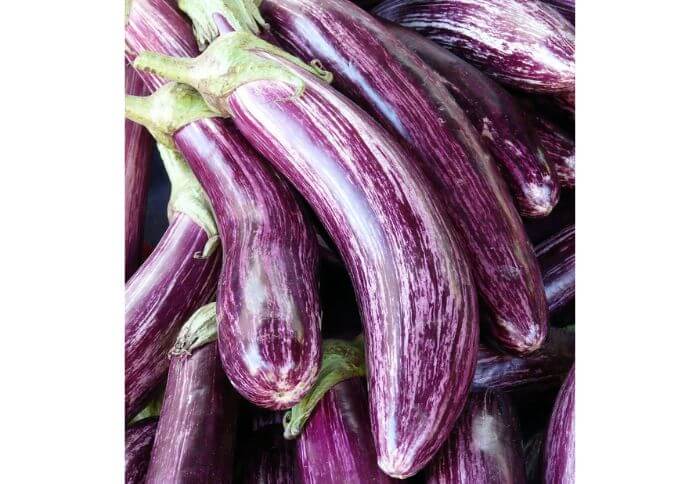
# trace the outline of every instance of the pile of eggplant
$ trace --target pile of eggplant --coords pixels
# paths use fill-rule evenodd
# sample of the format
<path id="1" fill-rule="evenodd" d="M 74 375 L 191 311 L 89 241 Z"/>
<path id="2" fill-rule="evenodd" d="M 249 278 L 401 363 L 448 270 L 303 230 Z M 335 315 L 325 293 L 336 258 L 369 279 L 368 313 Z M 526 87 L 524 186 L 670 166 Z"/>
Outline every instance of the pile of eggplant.
<path id="1" fill-rule="evenodd" d="M 125 430 L 127 483 L 374 483 L 400 481 L 433 483 L 574 483 L 575 105 L 574 0 L 386 0 L 382 2 L 339 0 L 130 0 L 126 18 L 126 233 Z M 163 232 L 153 228 L 153 213 L 168 220 Z M 156 195 L 168 185 L 167 207 Z"/>

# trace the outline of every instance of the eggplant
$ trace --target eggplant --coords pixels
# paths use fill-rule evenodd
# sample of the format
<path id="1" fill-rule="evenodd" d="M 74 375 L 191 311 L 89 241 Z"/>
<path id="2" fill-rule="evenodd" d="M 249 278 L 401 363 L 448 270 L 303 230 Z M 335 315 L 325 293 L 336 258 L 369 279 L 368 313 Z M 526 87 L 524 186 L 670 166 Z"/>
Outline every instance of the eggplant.
<path id="1" fill-rule="evenodd" d="M 376 15 L 417 31 L 471 63 L 496 80 L 525 91 L 548 93 L 560 93 L 573 92 L 575 85 L 575 36 L 574 27 L 556 11 L 537 0 L 385 0 L 371 11 Z"/>
<path id="2" fill-rule="evenodd" d="M 516 100 L 502 87 L 474 67 L 435 43 L 413 31 L 386 21 L 385 27 L 415 53 L 442 78 L 446 86 L 473 125 L 480 131 L 482 143 L 487 147 L 497 163 L 521 215 L 528 217 L 543 217 L 549 214 L 559 200 L 559 186 L 556 174 L 547 161 L 543 151 L 530 129 L 526 118 Z"/>
<path id="3" fill-rule="evenodd" d="M 296 459 L 300 480 L 304 484 L 340 484 L 348 482 L 369 483 L 387 483 L 396 481 L 382 472 L 377 465 L 377 457 L 371 433 L 365 376 L 364 354 L 361 341 L 351 342 L 330 339 L 325 341 L 322 367 L 319 379 L 314 387 L 299 404 L 286 413 L 283 421 L 285 438 L 296 438 Z"/>
<path id="4" fill-rule="evenodd" d="M 464 412 L 455 426 L 449 439 L 426 470 L 426 484 L 449 484 L 460 483 L 481 484 L 502 483 L 525 484 L 525 465 L 523 457 L 521 437 L 514 409 L 508 396 L 495 390 L 488 390 L 477 392 L 472 392 Z"/>
<path id="5" fill-rule="evenodd" d="M 543 450 L 543 480 L 545 484 L 573 484 L 575 480 L 575 386 L 575 369 L 573 365 L 557 396 L 550 420 Z"/>
<path id="6" fill-rule="evenodd" d="M 170 364 L 163 403 L 145 483 L 159 484 L 164 483 L 232 483 L 235 433 L 237 413 L 237 397 L 228 382 L 219 362 L 216 339 L 216 325 L 215 304 L 211 303 L 199 309 L 183 327 L 170 354 Z"/>
<path id="7" fill-rule="evenodd" d="M 236 481 L 245 484 L 295 484 L 299 483 L 295 460 L 296 453 L 294 443 L 282 438 L 282 412 L 272 412 L 256 409 L 251 417 L 252 423 L 249 436 L 246 441 L 243 469 L 241 479 Z"/>
<path id="8" fill-rule="evenodd" d="M 194 88 L 171 82 L 146 98 L 127 96 L 127 116 L 147 126 L 164 143 L 169 143 L 181 153 L 202 185 L 216 218 L 223 251 L 223 260 L 217 300 L 219 331 L 218 345 L 224 370 L 235 388 L 242 396 L 259 406 L 272 409 L 289 409 L 312 387 L 319 369 L 321 352 L 318 264 L 318 243 L 291 189 L 283 179 L 268 167 L 228 121 L 216 117 Z"/>
<path id="9" fill-rule="evenodd" d="M 148 467 L 158 421 L 158 417 L 153 417 L 141 420 L 128 427 L 125 434 L 125 484 L 143 484 Z"/>
<path id="10" fill-rule="evenodd" d="M 261 7 L 272 28 L 272 32 L 304 59 L 314 59 L 333 72 L 339 88 L 362 105 L 402 141 L 409 151 L 417 154 L 416 162 L 437 190 L 465 244 L 480 294 L 493 314 L 487 328 L 504 347 L 518 353 L 532 352 L 540 346 L 546 335 L 547 317 L 543 287 L 532 248 L 529 244 L 520 218 L 496 166 L 481 145 L 478 134 L 435 73 L 370 15 L 348 2 L 335 0 L 280 0 L 262 3 Z M 542 209 L 546 213 L 557 200 L 540 185 Z"/>
<path id="11" fill-rule="evenodd" d="M 523 357 L 519 357 L 502 353 L 485 345 L 480 345 L 475 375 L 471 388 L 478 389 L 490 388 L 504 391 L 525 390 L 542 390 L 557 387 L 563 381 L 573 364 L 575 356 L 575 334 L 567 329 L 551 328 L 547 340 L 541 349 L 530 355 Z"/>
<path id="12" fill-rule="evenodd" d="M 307 200 L 334 241 L 350 273 L 361 310 L 367 348 L 371 420 L 380 469 L 396 478 L 413 475 L 428 462 L 445 438 L 463 406 L 474 371 L 478 337 L 476 294 L 462 242 L 426 177 L 418 169 L 414 158 L 366 113 L 325 83 L 330 76 L 316 65 L 308 65 L 249 33 L 235 31 L 217 38 L 198 59 L 174 58 L 146 52 L 135 59 L 135 67 L 197 87 L 209 105 L 230 115 L 239 131 Z"/>
<path id="13" fill-rule="evenodd" d="M 527 482 L 531 484 L 538 484 L 542 482 L 541 471 L 541 464 L 542 460 L 541 455 L 545 437 L 544 432 L 540 431 L 535 434 L 525 443 L 524 450 L 525 465 L 526 471 Z"/>
<path id="14" fill-rule="evenodd" d="M 187 166 L 167 149 L 159 145 L 161 154 L 173 186 L 168 209 L 171 222 L 167 230 L 151 255 L 129 280 L 126 287 L 125 372 L 125 390 L 126 420 L 133 418 L 166 373 L 168 367 L 167 354 L 173 343 L 181 326 L 193 312 L 211 299 L 216 289 L 220 266 L 220 251 L 217 247 L 216 225 L 199 185 Z"/>
<path id="15" fill-rule="evenodd" d="M 148 183 L 148 169 L 153 147 L 153 140 L 145 128 L 126 119 L 125 124 L 125 277 L 127 281 L 140 265 Z M 126 77 L 125 84 L 127 95 L 143 95 L 145 91 L 145 86 L 135 70 L 126 64 L 125 69 Z"/>
<path id="16" fill-rule="evenodd" d="M 544 3 L 552 7 L 556 10 L 573 25 L 575 25 L 575 0 L 540 0 Z"/>
<path id="17" fill-rule="evenodd" d="M 551 313 L 556 313 L 573 300 L 575 296 L 575 225 L 570 225 L 537 246 L 535 250 L 542 269 L 548 306 Z"/>
<path id="18" fill-rule="evenodd" d="M 562 187 L 571 188 L 575 187 L 575 143 L 573 138 L 555 121 L 542 113 L 531 116 L 533 129 L 545 152 L 547 159 L 556 171 L 559 182 Z"/>

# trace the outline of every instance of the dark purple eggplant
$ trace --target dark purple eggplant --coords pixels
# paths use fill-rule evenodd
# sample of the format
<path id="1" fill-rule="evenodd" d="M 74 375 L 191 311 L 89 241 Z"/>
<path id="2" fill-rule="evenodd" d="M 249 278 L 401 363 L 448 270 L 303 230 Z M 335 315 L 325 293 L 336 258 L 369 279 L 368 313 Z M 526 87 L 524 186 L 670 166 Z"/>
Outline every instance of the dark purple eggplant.
<path id="1" fill-rule="evenodd" d="M 153 484 L 172 483 L 231 483 L 233 478 L 233 461 L 238 399 L 221 367 L 217 351 L 215 302 L 199 309 L 183 327 L 172 351 L 164 399 L 145 482 Z"/>
<path id="2" fill-rule="evenodd" d="M 442 77 L 446 86 L 472 123 L 480 133 L 483 144 L 490 150 L 510 188 L 511 193 L 521 215 L 529 217 L 543 217 L 549 214 L 559 199 L 559 186 L 555 172 L 548 163 L 542 149 L 528 126 L 528 121 L 514 98 L 503 88 L 477 69 L 437 44 L 409 29 L 387 22 L 384 26 Z"/>
<path id="3" fill-rule="evenodd" d="M 537 0 L 385 0 L 373 10 L 373 14 L 417 31 L 478 67 L 484 72 L 500 82 L 528 91 L 548 93 L 573 92 L 575 84 L 575 36 L 574 27 L 556 11 Z"/>
<path id="4" fill-rule="evenodd" d="M 544 3 L 549 5 L 558 11 L 561 15 L 572 23 L 572 25 L 575 25 L 575 0 L 540 0 Z"/>
<path id="5" fill-rule="evenodd" d="M 574 484 L 575 479 L 575 369 L 573 365 L 559 392 L 552 413 L 543 450 L 543 476 L 545 484 Z"/>
<path id="6" fill-rule="evenodd" d="M 459 483 L 482 484 L 502 483 L 525 484 L 525 469 L 520 432 L 514 409 L 508 395 L 492 390 L 472 392 L 463 415 L 459 419 L 446 443 L 426 470 L 426 484 L 452 484 Z"/>
<path id="7" fill-rule="evenodd" d="M 571 188 L 575 187 L 575 144 L 573 138 L 554 121 L 541 115 L 535 115 L 530 118 L 533 119 L 533 127 L 535 134 L 539 140 L 541 145 L 545 152 L 547 159 L 556 171 L 559 182 L 562 187 Z"/>
<path id="8" fill-rule="evenodd" d="M 246 439 L 243 451 L 243 467 L 240 481 L 244 484 L 296 484 L 300 482 L 297 476 L 295 457 L 295 446 L 293 442 L 282 438 L 282 424 L 283 412 L 270 412 L 259 409 L 252 410 L 250 435 Z"/>
<path id="9" fill-rule="evenodd" d="M 389 475 L 405 477 L 415 474 L 437 451 L 463 407 L 474 370 L 478 337 L 476 296 L 466 255 L 437 194 L 418 167 L 414 158 L 366 113 L 327 85 L 328 74 L 316 66 L 308 65 L 249 33 L 233 32 L 217 38 L 198 59 L 172 58 L 152 53 L 140 55 L 134 66 L 198 87 L 210 105 L 231 115 L 237 128 L 258 151 L 280 171 L 311 205 L 336 245 L 350 273 L 361 310 L 367 345 L 371 422 L 380 467 Z"/>
<path id="10" fill-rule="evenodd" d="M 541 469 L 542 465 L 542 447 L 543 449 L 545 435 L 543 431 L 540 431 L 527 440 L 524 447 L 524 453 L 526 472 L 527 482 L 530 484 L 540 484 L 542 481 Z"/>
<path id="11" fill-rule="evenodd" d="M 548 306 L 551 314 L 560 310 L 573 300 L 575 296 L 575 225 L 566 227 L 556 234 L 538 245 L 535 249 L 542 271 Z"/>
<path id="12" fill-rule="evenodd" d="M 332 70 L 339 88 L 364 106 L 418 156 L 415 160 L 447 204 L 447 210 L 464 242 L 481 296 L 494 316 L 487 327 L 504 347 L 514 352 L 528 353 L 540 346 L 546 335 L 547 318 L 544 293 L 532 248 L 529 244 L 520 218 L 496 166 L 481 144 L 479 135 L 436 74 L 370 15 L 348 2 L 339 0 L 280 0 L 263 3 L 261 7 L 272 27 L 272 32 L 303 58 Z"/>
<path id="13" fill-rule="evenodd" d="M 259 406 L 274 409 L 285 409 L 295 405 L 314 383 L 320 363 L 321 347 L 317 241 L 291 189 L 283 179 L 270 169 L 228 122 L 215 116 L 195 90 L 182 84 L 169 83 L 147 98 L 127 96 L 127 117 L 146 125 L 162 143 L 169 143 L 181 153 L 202 185 L 216 218 L 224 256 L 217 298 L 217 315 L 219 326 L 219 348 L 223 367 L 231 382 L 242 396 Z"/>
<path id="14" fill-rule="evenodd" d="M 153 149 L 153 140 L 145 128 L 126 119 L 125 124 L 125 276 L 127 280 L 137 270 L 141 257 L 143 231 L 148 183 L 148 168 Z M 126 95 L 145 95 L 146 89 L 136 71 L 128 63 L 125 67 L 126 77 Z"/>
<path id="15" fill-rule="evenodd" d="M 138 421 L 127 428 L 125 436 L 125 484 L 142 484 L 145 478 L 149 463 L 152 448 L 159 418 L 153 417 Z"/>

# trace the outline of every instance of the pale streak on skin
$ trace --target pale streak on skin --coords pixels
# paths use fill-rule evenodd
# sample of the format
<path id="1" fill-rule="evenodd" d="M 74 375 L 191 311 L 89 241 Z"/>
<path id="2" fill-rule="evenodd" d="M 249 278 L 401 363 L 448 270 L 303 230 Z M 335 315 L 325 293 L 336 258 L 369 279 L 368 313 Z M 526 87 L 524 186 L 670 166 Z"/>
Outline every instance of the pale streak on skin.
<path id="1" fill-rule="evenodd" d="M 573 366 L 558 394 L 552 413 L 543 450 L 544 478 L 544 484 L 575 484 L 575 370 Z"/>
<path id="2" fill-rule="evenodd" d="M 553 9 L 535 0 L 387 0 L 373 10 L 379 16 L 416 30 L 468 60 L 479 64 L 484 71 L 498 80 L 522 89 L 536 92 L 553 93 L 574 91 L 575 82 L 575 67 L 574 63 L 575 35 L 573 26 Z"/>
<path id="3" fill-rule="evenodd" d="M 304 78 L 305 90 L 300 97 L 293 97 L 294 87 L 272 81 L 253 81 L 238 88 L 227 99 L 235 123 L 250 142 L 293 183 L 315 210 L 338 247 L 351 274 L 366 329 L 372 427 L 381 469 L 402 477 L 415 473 L 436 450 L 436 436 L 464 403 L 476 355 L 475 299 L 468 267 L 452 227 L 427 182 L 404 151 L 381 127 L 346 100 L 304 73 L 298 73 Z"/>
<path id="4" fill-rule="evenodd" d="M 535 114 L 533 117 L 533 128 L 535 133 L 539 140 L 547 158 L 556 171 L 559 182 L 563 187 L 571 188 L 575 187 L 575 145 L 574 140 L 565 133 L 557 126 L 553 122 Z"/>

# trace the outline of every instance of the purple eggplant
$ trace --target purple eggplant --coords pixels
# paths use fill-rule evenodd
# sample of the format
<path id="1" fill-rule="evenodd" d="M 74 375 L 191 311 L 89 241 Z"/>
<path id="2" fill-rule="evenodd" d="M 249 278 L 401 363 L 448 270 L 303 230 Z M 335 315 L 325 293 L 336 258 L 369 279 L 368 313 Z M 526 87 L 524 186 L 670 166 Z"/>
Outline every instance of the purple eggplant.
<path id="1" fill-rule="evenodd" d="M 147 131 L 141 126 L 126 119 L 125 124 L 125 273 L 126 281 L 134 273 L 140 263 L 148 181 L 148 170 L 150 159 L 153 149 L 153 140 Z M 127 64 L 125 68 L 126 76 L 126 93 L 132 95 L 145 95 L 145 86 L 135 70 Z"/>
<path id="2" fill-rule="evenodd" d="M 251 417 L 252 425 L 249 436 L 245 442 L 243 474 L 240 480 L 243 484 L 295 484 L 300 483 L 297 474 L 295 460 L 295 447 L 293 442 L 282 438 L 282 412 L 272 412 L 256 409 Z"/>
<path id="3" fill-rule="evenodd" d="M 525 470 L 520 433 L 515 413 L 509 398 L 505 394 L 491 390 L 480 392 L 472 392 L 464 412 L 455 426 L 449 439 L 426 470 L 426 484 L 449 484 L 460 483 L 481 484 L 502 483 L 525 484 Z"/>
<path id="4" fill-rule="evenodd" d="M 544 3 L 549 5 L 559 12 L 562 16 L 572 23 L 572 25 L 575 25 L 575 0 L 540 0 Z"/>
<path id="5" fill-rule="evenodd" d="M 366 113 L 322 81 L 330 76 L 315 64 L 311 66 L 246 32 L 233 32 L 217 38 L 198 59 L 172 58 L 152 53 L 139 55 L 134 66 L 197 87 L 211 106 L 231 115 L 237 128 L 259 152 L 279 170 L 311 205 L 336 245 L 351 276 L 363 318 L 367 348 L 371 422 L 380 468 L 390 475 L 403 478 L 414 474 L 427 463 L 443 442 L 465 401 L 474 370 L 478 337 L 476 296 L 462 242 L 426 177 L 418 170 L 416 160 Z"/>
<path id="6" fill-rule="evenodd" d="M 573 26 L 556 11 L 537 0 L 386 0 L 372 10 L 375 15 L 415 30 L 470 62 L 498 81 L 526 91 L 549 93 L 572 92 L 575 85 L 575 34 Z"/>
<path id="7" fill-rule="evenodd" d="M 573 138 L 556 122 L 552 119 L 542 114 L 534 114 L 531 117 L 535 134 L 545 152 L 547 159 L 556 171 L 559 182 L 562 187 L 571 188 L 575 187 L 575 144 Z"/>
<path id="8" fill-rule="evenodd" d="M 551 313 L 557 312 L 573 300 L 575 295 L 575 225 L 565 227 L 559 232 L 536 247 L 536 253 L 541 266 L 548 305 Z"/>
<path id="9" fill-rule="evenodd" d="M 125 484 L 142 484 L 145 478 L 149 463 L 152 448 L 158 422 L 158 418 L 153 417 L 138 421 L 126 429 L 125 440 Z"/>
<path id="10" fill-rule="evenodd" d="M 233 478 L 233 460 L 236 422 L 237 418 L 237 397 L 228 382 L 219 362 L 216 340 L 216 325 L 215 304 L 211 303 L 199 309 L 182 328 L 172 352 L 164 399 L 145 483 L 159 484 L 164 483 L 230 483 Z"/>
<path id="11" fill-rule="evenodd" d="M 572 367 L 557 396 L 550 420 L 543 451 L 543 483 L 548 484 L 573 484 L 575 480 L 575 386 L 575 368 Z"/>
<path id="12" fill-rule="evenodd" d="M 439 193 L 466 247 L 480 294 L 493 314 L 487 327 L 504 347 L 514 352 L 525 353 L 537 350 L 546 336 L 547 319 L 544 292 L 534 255 L 517 212 L 496 166 L 481 145 L 478 134 L 437 75 L 374 18 L 349 2 L 336 0 L 281 0 L 263 3 L 261 7 L 272 27 L 272 32 L 305 59 L 315 59 L 337 75 L 337 86 L 368 109 L 418 156 L 415 160 Z M 541 201 L 549 211 L 554 201 L 544 195 Z"/>
<path id="13" fill-rule="evenodd" d="M 217 316 L 219 324 L 219 348 L 223 367 L 231 382 L 242 396 L 259 406 L 274 409 L 285 409 L 295 405 L 314 383 L 320 363 L 321 347 L 317 241 L 291 189 L 283 179 L 270 169 L 227 121 L 216 119 L 197 92 L 189 86 L 173 83 L 164 86 L 147 98 L 127 96 L 127 115 L 145 125 L 165 143 L 170 142 L 183 156 L 200 182 L 211 204 L 217 223 L 223 251 L 223 260 L 217 299 Z"/>
<path id="14" fill-rule="evenodd" d="M 411 30 L 387 22 L 386 28 L 399 39 L 442 77 L 447 87 L 474 126 L 480 131 L 483 144 L 490 150 L 510 188 L 511 193 L 521 214 L 530 217 L 542 217 L 549 214 L 559 198 L 559 186 L 555 172 L 549 165 L 541 148 L 528 127 L 528 122 L 514 98 L 502 87 L 474 67 L 435 43 Z"/>
<path id="15" fill-rule="evenodd" d="M 527 482 L 533 484 L 538 484 L 542 482 L 541 472 L 542 462 L 542 451 L 545 436 L 542 430 L 531 437 L 524 445 L 524 453 L 525 463 Z"/>

